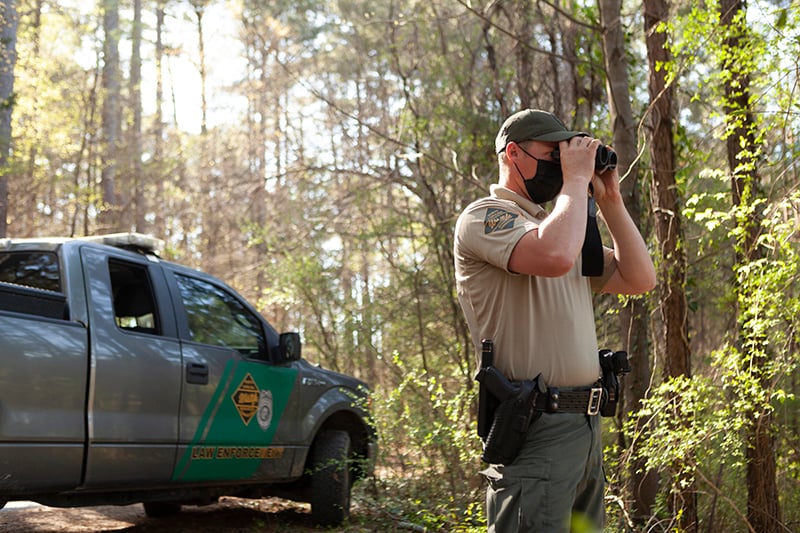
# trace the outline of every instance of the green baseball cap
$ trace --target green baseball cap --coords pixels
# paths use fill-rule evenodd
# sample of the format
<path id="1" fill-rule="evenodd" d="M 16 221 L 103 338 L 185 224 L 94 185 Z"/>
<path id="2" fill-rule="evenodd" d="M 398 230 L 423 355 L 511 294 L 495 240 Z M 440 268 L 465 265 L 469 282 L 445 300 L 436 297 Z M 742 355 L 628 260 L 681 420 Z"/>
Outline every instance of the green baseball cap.
<path id="1" fill-rule="evenodd" d="M 518 143 L 533 140 L 552 142 L 557 142 L 581 135 L 586 135 L 586 132 L 569 131 L 561 120 L 551 113 L 535 109 L 527 109 L 516 113 L 507 118 L 500 129 L 496 138 L 496 152 L 500 153 L 504 151 L 508 143 L 513 141 Z"/>

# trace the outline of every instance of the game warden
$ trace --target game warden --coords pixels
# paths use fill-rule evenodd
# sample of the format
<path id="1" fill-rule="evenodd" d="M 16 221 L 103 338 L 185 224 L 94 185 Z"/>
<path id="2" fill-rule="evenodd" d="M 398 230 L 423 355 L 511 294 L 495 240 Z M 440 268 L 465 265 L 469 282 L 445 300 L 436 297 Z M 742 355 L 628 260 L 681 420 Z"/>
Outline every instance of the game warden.
<path id="1" fill-rule="evenodd" d="M 655 287 L 655 272 L 647 247 L 624 206 L 619 187 L 619 175 L 616 166 L 601 168 L 600 156 L 615 155 L 611 149 L 584 132 L 569 131 L 560 119 L 546 111 L 527 109 L 506 118 L 495 139 L 500 177 L 487 196 L 468 205 L 456 222 L 454 251 L 457 292 L 478 355 L 486 338 L 493 342 L 493 368 L 513 385 L 535 383 L 537 412 L 520 439 L 521 446 L 515 458 L 491 464 L 481 473 L 487 478 L 486 510 L 489 533 L 599 531 L 604 525 L 604 482 L 600 422 L 595 395 L 601 375 L 591 291 L 619 294 L 640 294 Z M 612 247 L 603 247 L 593 219 L 597 208 L 613 240 Z"/>

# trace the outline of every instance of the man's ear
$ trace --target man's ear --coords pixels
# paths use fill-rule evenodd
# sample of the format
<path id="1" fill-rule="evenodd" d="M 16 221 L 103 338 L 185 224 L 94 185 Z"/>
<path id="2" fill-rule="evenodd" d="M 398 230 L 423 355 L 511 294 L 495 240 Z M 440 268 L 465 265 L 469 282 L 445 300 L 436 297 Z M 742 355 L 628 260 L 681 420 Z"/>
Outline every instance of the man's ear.
<path id="1" fill-rule="evenodd" d="M 507 157 L 512 161 L 519 157 L 519 146 L 515 141 L 510 141 L 506 146 L 505 152 Z"/>

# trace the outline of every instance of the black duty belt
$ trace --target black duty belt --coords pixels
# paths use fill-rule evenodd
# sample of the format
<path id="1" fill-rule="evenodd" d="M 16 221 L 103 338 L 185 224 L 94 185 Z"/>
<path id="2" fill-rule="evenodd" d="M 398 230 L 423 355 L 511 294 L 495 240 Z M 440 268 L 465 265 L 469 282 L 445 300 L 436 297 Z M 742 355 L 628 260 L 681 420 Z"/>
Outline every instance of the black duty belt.
<path id="1" fill-rule="evenodd" d="M 581 413 L 589 415 L 595 415 L 599 414 L 603 399 L 603 388 L 599 382 L 590 387 L 583 389 L 575 389 L 561 390 L 556 387 L 549 387 L 546 394 L 541 394 L 536 397 L 535 406 L 536 409 L 547 413 Z"/>

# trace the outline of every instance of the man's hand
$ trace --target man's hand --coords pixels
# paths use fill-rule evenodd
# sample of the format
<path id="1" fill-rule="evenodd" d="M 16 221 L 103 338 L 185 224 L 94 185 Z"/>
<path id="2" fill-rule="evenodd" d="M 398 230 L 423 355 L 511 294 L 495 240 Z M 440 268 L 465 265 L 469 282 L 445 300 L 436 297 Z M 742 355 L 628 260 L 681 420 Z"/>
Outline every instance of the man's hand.
<path id="1" fill-rule="evenodd" d="M 600 174 L 596 173 L 593 176 L 591 182 L 593 190 L 593 196 L 599 205 L 607 202 L 605 201 L 621 201 L 621 196 L 619 182 L 619 174 L 617 168 L 607 170 Z"/>
<path id="2" fill-rule="evenodd" d="M 559 146 L 560 159 L 564 183 L 566 184 L 575 180 L 582 180 L 591 179 L 594 175 L 595 155 L 598 148 L 601 144 L 599 140 L 586 136 L 577 136 L 565 141 L 560 141 Z"/>

